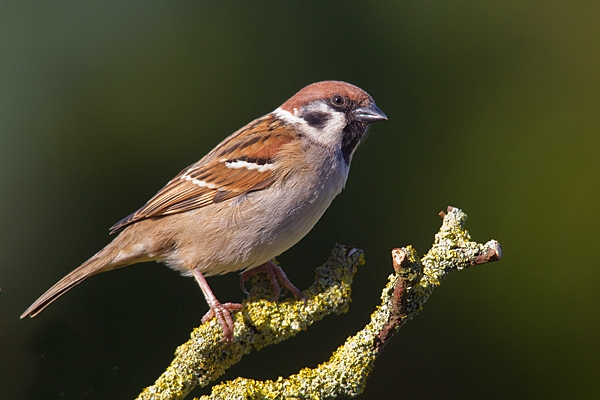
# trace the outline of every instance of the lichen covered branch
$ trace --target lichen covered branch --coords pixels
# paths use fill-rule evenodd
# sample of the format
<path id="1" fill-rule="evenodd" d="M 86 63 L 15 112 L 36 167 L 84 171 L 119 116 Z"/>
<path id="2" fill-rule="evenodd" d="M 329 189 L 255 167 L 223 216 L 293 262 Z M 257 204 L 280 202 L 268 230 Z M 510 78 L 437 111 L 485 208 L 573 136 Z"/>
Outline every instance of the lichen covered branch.
<path id="1" fill-rule="evenodd" d="M 421 260 L 411 246 L 391 250 L 394 273 L 390 275 L 381 297 L 382 301 L 371 316 L 370 322 L 335 351 L 329 360 L 312 369 L 306 368 L 291 376 L 273 381 L 262 381 L 240 378 L 213 387 L 212 394 L 201 399 L 325 399 L 357 395 L 364 390 L 367 378 L 377 358 L 399 327 L 418 313 L 433 291 L 450 272 L 501 259 L 502 251 L 499 243 L 493 240 L 483 244 L 474 243 L 463 226 L 467 215 L 457 208 L 448 207 L 448 213 L 441 213 L 443 223 L 429 252 Z M 287 330 L 278 326 L 283 323 L 288 326 L 297 324 L 294 313 L 303 311 L 302 307 L 291 305 L 295 302 L 285 302 L 281 304 L 290 304 L 289 308 L 255 299 L 244 306 L 244 311 L 236 316 L 236 340 L 252 341 L 253 330 L 241 335 L 242 324 L 252 321 L 251 326 L 270 325 L 268 338 L 260 343 L 275 343 L 292 335 Z M 332 268 L 345 278 L 341 278 L 343 288 L 334 296 L 323 298 L 324 302 L 334 299 L 339 302 L 338 295 L 348 295 L 353 272 L 362 259 L 362 252 L 352 248 L 346 256 L 346 249 L 342 246 L 336 246 L 328 264 L 320 268 Z M 201 365 L 202 371 L 219 369 L 219 373 L 240 358 L 241 354 L 234 357 L 224 357 L 229 350 L 219 346 L 216 356 L 211 356 L 200 346 L 191 343 L 194 338 L 184 346 L 190 346 L 189 351 L 196 354 L 183 354 L 184 350 L 178 349 L 178 358 L 182 358 L 175 368 L 194 369 L 188 366 L 187 358 L 202 357 L 202 364 L 194 361 L 190 364 Z M 158 382 L 152 390 L 169 388 L 168 384 Z M 203 383 L 208 375 L 212 377 L 215 373 L 207 373 L 195 378 Z M 148 396 L 143 398 L 182 398 L 175 395 L 171 397 L 151 396 L 147 387 Z M 195 377 L 189 371 L 181 374 L 191 381 Z M 324 303 L 318 303 L 317 310 L 330 309 Z M 213 332 L 212 341 L 218 338 L 218 332 Z M 245 308 L 255 306 L 260 309 L 250 311 Z M 344 303 L 340 312 L 345 310 L 348 303 Z M 316 311 L 321 317 L 325 311 Z M 353 270 L 342 274 L 341 270 Z M 348 261 L 353 267 L 345 266 Z M 319 277 L 313 287 L 319 283 Z M 254 312 L 261 317 L 254 317 Z M 167 375 L 165 382 L 170 381 Z"/>
<path id="2" fill-rule="evenodd" d="M 218 324 L 214 319 L 193 330 L 189 341 L 180 346 L 175 353 L 175 358 L 167 369 L 152 386 L 148 387 L 139 395 L 137 399 L 182 399 L 197 386 L 205 386 L 219 377 L 231 366 L 239 361 L 242 356 L 271 344 L 278 343 L 291 337 L 331 313 L 342 313 L 347 311 L 350 298 L 352 280 L 358 266 L 364 264 L 363 251 L 336 245 L 327 262 L 316 270 L 315 283 L 303 293 L 307 299 L 306 303 L 300 300 L 288 299 L 280 302 L 272 301 L 273 295 L 272 287 L 263 273 L 252 278 L 253 286 L 248 298 L 243 304 L 243 309 L 234 315 L 234 341 L 231 345 L 221 342 L 222 332 Z"/>

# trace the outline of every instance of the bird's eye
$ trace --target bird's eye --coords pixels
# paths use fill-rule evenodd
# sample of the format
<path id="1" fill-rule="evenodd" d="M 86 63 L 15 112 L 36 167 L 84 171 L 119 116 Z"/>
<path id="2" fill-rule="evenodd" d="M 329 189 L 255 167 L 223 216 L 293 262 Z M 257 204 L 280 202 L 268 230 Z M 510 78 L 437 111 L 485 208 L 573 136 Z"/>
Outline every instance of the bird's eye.
<path id="1" fill-rule="evenodd" d="M 334 95 L 331 99 L 331 102 L 334 106 L 339 107 L 344 106 L 346 102 L 346 99 L 342 96 L 338 95 Z"/>

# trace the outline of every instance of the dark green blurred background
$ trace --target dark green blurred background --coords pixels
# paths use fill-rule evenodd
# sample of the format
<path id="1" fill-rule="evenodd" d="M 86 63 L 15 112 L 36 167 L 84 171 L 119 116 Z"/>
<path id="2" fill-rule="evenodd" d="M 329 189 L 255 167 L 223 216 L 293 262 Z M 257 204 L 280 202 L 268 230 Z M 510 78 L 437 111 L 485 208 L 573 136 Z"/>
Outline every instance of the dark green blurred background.
<path id="1" fill-rule="evenodd" d="M 412 244 L 425 253 L 441 222 L 437 212 L 452 204 L 469 213 L 468 229 L 477 241 L 500 240 L 505 256 L 502 261 L 453 274 L 434 294 L 420 315 L 401 329 L 377 363 L 362 398 L 434 399 L 497 399 L 600 398 L 600 272 L 598 258 L 598 203 L 600 192 L 600 2 L 596 1 L 465 1 L 193 2 L 174 4 L 166 2 L 1 2 L 0 9 L 0 283 L 0 390 L 2 399 L 129 399 L 155 380 L 208 308 L 196 283 L 158 264 L 142 264 L 94 277 L 73 290 L 33 320 L 19 321 L 19 314 L 51 285 L 110 241 L 108 227 L 140 206 L 178 172 L 201 157 L 229 133 L 273 109 L 306 84 L 323 79 L 345 80 L 367 89 L 390 119 L 377 125 L 356 154 L 347 187 L 309 236 L 279 259 L 300 289 L 311 284 L 314 267 L 325 260 L 336 241 L 365 248 L 367 264 L 359 270 L 349 314 L 329 317 L 297 337 L 244 358 L 226 377 L 276 378 L 319 363 L 368 320 L 391 270 L 390 248 Z M 242 300 L 236 273 L 209 280 L 220 300 Z"/>

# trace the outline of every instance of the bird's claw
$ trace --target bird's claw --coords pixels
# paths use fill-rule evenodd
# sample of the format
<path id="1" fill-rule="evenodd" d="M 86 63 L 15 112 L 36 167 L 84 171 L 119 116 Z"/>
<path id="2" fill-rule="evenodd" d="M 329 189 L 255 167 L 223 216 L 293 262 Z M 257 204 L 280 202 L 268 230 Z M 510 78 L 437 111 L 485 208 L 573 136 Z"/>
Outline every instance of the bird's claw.
<path id="1" fill-rule="evenodd" d="M 241 274 L 240 281 L 240 287 L 247 295 L 249 293 L 245 286 L 245 282 L 249 280 L 251 277 L 260 273 L 266 273 L 268 277 L 274 292 L 274 300 L 278 300 L 281 295 L 281 286 L 279 282 L 283 285 L 285 295 L 289 291 L 295 296 L 293 297 L 303 300 L 306 304 L 306 299 L 302 292 L 291 282 L 281 267 L 271 261 L 269 261 L 255 268 L 246 271 Z"/>
<path id="2" fill-rule="evenodd" d="M 242 309 L 242 305 L 238 303 L 226 303 L 222 304 L 218 302 L 210 305 L 210 309 L 202 318 L 202 323 L 205 323 L 216 317 L 217 320 L 223 331 L 223 338 L 220 340 L 231 344 L 233 340 L 234 322 L 231 313 L 239 311 Z"/>

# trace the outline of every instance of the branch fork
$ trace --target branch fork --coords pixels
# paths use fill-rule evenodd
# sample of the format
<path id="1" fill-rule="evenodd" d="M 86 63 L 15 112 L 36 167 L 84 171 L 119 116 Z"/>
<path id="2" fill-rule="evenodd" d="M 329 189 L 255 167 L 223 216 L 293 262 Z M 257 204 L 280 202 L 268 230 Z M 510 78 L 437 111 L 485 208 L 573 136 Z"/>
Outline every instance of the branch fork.
<path id="1" fill-rule="evenodd" d="M 431 249 L 420 259 L 412 246 L 392 249 L 392 260 L 394 273 L 390 275 L 381 296 L 382 302 L 374 311 L 368 324 L 338 348 L 327 361 L 312 369 L 305 368 L 293 375 L 273 381 L 262 381 L 240 378 L 214 386 L 211 394 L 201 399 L 261 399 L 265 398 L 328 399 L 344 396 L 356 396 L 364 390 L 367 378 L 373 367 L 376 359 L 399 328 L 418 313 L 433 291 L 450 272 L 502 259 L 502 250 L 498 241 L 492 240 L 484 244 L 473 242 L 464 227 L 467 215 L 458 208 L 448 207 L 447 212 L 440 212 L 443 222 Z M 307 301 L 287 299 L 279 303 L 267 300 L 274 297 L 267 277 L 253 276 L 253 288 L 241 311 L 235 315 L 234 342 L 229 347 L 219 342 L 221 334 L 218 325 L 214 320 L 195 329 L 189 341 L 178 348 L 173 362 L 153 386 L 147 387 L 137 399 L 182 399 L 196 386 L 204 386 L 215 379 L 244 355 L 255 349 L 287 339 L 328 314 L 346 312 L 350 298 L 352 280 L 358 266 L 364 263 L 362 250 L 336 245 L 326 263 L 317 269 L 315 283 L 303 293 Z"/>

